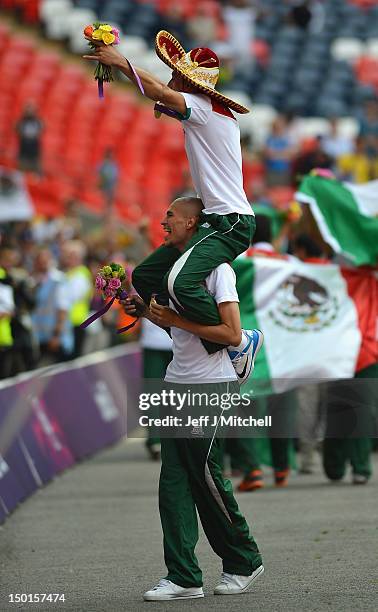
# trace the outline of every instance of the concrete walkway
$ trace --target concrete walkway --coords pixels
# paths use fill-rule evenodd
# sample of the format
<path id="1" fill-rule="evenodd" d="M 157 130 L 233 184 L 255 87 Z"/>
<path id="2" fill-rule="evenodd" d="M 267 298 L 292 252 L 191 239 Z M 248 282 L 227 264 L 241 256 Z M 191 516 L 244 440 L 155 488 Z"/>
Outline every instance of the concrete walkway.
<path id="1" fill-rule="evenodd" d="M 182 602 L 144 603 L 141 594 L 165 575 L 157 502 L 158 464 L 147 462 L 141 440 L 131 440 L 106 451 L 64 474 L 21 506 L 0 529 L 0 611 L 56 609 L 75 612 L 134 612 L 150 609 L 164 611 L 172 609 L 204 611 L 325 612 L 373 611 L 377 609 L 377 566 L 378 532 L 377 516 L 378 462 L 375 455 L 375 476 L 367 486 L 351 486 L 349 476 L 339 485 L 330 485 L 320 471 L 311 476 L 292 475 L 289 488 L 278 490 L 271 487 L 271 476 L 267 473 L 265 489 L 251 494 L 239 494 L 238 501 L 249 522 L 264 557 L 265 574 L 246 595 L 229 597 L 213 597 L 212 592 L 221 571 L 220 563 L 202 535 L 197 550 L 204 576 L 205 599 Z M 65 603 L 9 604 L 9 593 L 65 593 Z"/>

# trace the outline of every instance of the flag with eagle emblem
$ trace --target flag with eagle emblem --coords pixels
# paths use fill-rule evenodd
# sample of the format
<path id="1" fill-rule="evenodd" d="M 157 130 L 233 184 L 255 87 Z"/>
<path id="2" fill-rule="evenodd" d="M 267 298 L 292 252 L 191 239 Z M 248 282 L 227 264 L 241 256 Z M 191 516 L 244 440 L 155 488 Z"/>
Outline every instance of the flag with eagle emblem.
<path id="1" fill-rule="evenodd" d="M 276 393 L 300 386 L 311 381 L 323 381 L 327 379 L 353 378 L 355 372 L 378 361 L 377 323 L 378 309 L 378 281 L 374 271 L 342 267 L 328 262 L 304 263 L 297 258 L 254 254 L 252 249 L 252 256 L 245 254 L 236 259 L 233 265 L 236 274 L 242 324 L 246 329 L 259 328 L 264 332 L 265 342 L 257 357 L 255 371 L 248 384 L 255 393 Z"/>

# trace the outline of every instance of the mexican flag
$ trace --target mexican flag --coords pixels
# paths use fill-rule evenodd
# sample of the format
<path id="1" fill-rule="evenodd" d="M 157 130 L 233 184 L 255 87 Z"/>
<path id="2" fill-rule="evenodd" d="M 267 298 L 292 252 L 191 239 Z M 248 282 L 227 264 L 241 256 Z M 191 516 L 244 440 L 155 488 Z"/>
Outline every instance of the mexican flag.
<path id="1" fill-rule="evenodd" d="M 256 394 L 279 393 L 312 382 L 328 379 L 352 378 L 356 371 L 378 361 L 377 323 L 378 309 L 378 282 L 374 272 L 356 269 L 344 269 L 329 263 L 305 263 L 294 257 L 254 254 L 252 249 L 252 256 L 245 254 L 236 259 L 233 265 L 236 273 L 242 324 L 245 329 L 258 328 L 263 331 L 265 338 L 264 344 L 256 359 L 255 372 L 249 384 Z"/>
<path id="2" fill-rule="evenodd" d="M 295 196 L 297 202 L 309 204 L 313 216 L 317 224 L 324 241 L 330 245 L 335 253 L 342 254 L 349 259 L 357 266 L 368 265 L 374 266 L 378 264 L 378 180 L 359 185 L 339 182 L 335 179 L 309 175 L 303 179 Z"/>

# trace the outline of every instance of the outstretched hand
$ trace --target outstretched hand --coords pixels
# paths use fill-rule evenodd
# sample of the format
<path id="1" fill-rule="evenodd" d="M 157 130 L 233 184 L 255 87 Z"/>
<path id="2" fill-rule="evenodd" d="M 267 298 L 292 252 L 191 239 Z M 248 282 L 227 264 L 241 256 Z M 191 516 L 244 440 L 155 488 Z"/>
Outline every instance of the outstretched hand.
<path id="1" fill-rule="evenodd" d="M 98 41 L 88 37 L 84 37 L 89 41 L 94 44 L 96 48 L 92 55 L 84 55 L 82 56 L 84 59 L 97 61 L 109 66 L 117 66 L 124 57 L 111 45 L 105 45 L 102 41 Z"/>

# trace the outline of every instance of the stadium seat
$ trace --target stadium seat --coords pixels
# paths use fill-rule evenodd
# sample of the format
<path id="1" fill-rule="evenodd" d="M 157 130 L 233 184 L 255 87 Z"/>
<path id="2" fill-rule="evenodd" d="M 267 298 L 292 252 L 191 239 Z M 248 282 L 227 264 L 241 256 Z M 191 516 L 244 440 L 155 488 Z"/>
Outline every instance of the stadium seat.
<path id="1" fill-rule="evenodd" d="M 366 41 L 366 46 L 365 53 L 370 57 L 372 57 L 378 59 L 378 38 L 372 38 Z"/>
<path id="2" fill-rule="evenodd" d="M 296 120 L 295 126 L 301 140 L 304 140 L 322 135 L 327 135 L 330 130 L 330 125 L 328 120 L 320 117 L 313 117 L 309 118 L 301 118 Z"/>
<path id="3" fill-rule="evenodd" d="M 334 59 L 338 60 L 353 61 L 359 58 L 363 53 L 364 49 L 364 45 L 360 40 L 352 38 L 339 38 L 334 41 L 331 47 L 331 53 Z"/>
<path id="4" fill-rule="evenodd" d="M 74 7 L 73 1 L 69 0 L 41 0 L 40 7 L 40 17 L 43 23 L 56 15 L 60 15 L 63 17 L 69 13 Z"/>

